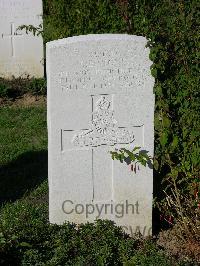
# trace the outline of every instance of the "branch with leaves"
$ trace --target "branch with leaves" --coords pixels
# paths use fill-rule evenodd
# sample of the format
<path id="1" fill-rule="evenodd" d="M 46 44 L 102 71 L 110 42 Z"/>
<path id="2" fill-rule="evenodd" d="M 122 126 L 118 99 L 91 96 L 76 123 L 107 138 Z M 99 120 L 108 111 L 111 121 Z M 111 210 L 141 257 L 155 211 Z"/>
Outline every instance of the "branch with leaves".
<path id="1" fill-rule="evenodd" d="M 37 35 L 37 36 L 42 35 L 43 37 L 43 28 L 42 24 L 39 24 L 38 27 L 36 27 L 32 25 L 22 25 L 17 28 L 17 30 L 25 30 L 26 32 L 27 35 L 29 32 L 32 32 L 34 36 Z"/>
<path id="2" fill-rule="evenodd" d="M 134 147 L 133 151 L 132 149 L 131 151 L 125 148 L 117 149 L 114 150 L 116 151 L 110 151 L 113 160 L 119 160 L 122 164 L 124 161 L 127 165 L 131 165 L 131 170 L 135 172 L 136 174 L 136 170 L 139 170 L 139 166 L 140 164 L 146 167 L 147 166 L 152 169 L 153 167 L 152 158 L 148 155 L 148 151 L 144 150 L 139 150 L 142 148 L 140 147 Z"/>

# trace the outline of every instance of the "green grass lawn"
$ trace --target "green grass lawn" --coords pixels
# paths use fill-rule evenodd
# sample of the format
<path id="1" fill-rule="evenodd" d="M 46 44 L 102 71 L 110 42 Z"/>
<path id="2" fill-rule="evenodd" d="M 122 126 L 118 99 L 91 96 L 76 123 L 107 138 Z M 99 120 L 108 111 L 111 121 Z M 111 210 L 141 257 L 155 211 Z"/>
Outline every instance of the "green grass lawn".
<path id="1" fill-rule="evenodd" d="M 46 107 L 30 107 L 26 108 L 14 107 L 1 107 L 0 110 L 0 191 L 1 189 L 0 198 L 0 202 L 3 202 L 17 199 L 23 196 L 24 193 L 40 184 L 43 180 L 47 179 L 47 135 L 46 112 Z"/>

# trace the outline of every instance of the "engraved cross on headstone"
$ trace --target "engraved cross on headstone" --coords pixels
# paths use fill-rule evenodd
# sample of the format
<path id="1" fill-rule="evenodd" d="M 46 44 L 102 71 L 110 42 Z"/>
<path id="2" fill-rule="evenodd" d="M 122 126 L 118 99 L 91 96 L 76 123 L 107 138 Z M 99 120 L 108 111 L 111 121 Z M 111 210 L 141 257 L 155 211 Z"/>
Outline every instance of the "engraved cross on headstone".
<path id="1" fill-rule="evenodd" d="M 14 41 L 16 37 L 20 37 L 24 35 L 20 34 L 18 34 L 15 29 L 15 26 L 13 22 L 11 22 L 10 27 L 11 27 L 10 34 L 2 34 L 2 38 L 6 38 L 4 37 L 10 38 L 11 42 L 11 56 L 14 57 L 15 55 L 15 50 Z"/>
<path id="2" fill-rule="evenodd" d="M 116 146 L 117 148 L 124 147 L 125 145 L 133 143 L 135 139 L 135 134 L 142 136 L 143 134 L 143 125 L 139 126 L 121 127 L 117 126 L 117 121 L 114 119 L 113 102 L 114 95 L 99 95 L 98 99 L 94 105 L 94 101 L 95 95 L 91 95 L 92 99 L 92 113 L 90 129 L 83 129 L 78 131 L 74 130 L 69 130 L 61 129 L 61 151 L 65 150 L 70 151 L 91 150 L 92 173 L 93 193 L 92 201 L 110 200 L 114 200 L 113 189 L 113 161 L 109 152 L 111 150 L 111 146 Z M 67 145 L 68 147 L 64 147 L 64 139 L 65 133 L 67 133 L 74 137 L 71 138 L 71 143 Z M 102 169 L 103 173 L 98 171 L 99 167 L 103 161 L 105 162 L 103 165 L 104 169 Z M 104 176 L 104 172 L 109 173 L 109 176 Z M 73 147 L 70 150 L 69 146 Z"/>

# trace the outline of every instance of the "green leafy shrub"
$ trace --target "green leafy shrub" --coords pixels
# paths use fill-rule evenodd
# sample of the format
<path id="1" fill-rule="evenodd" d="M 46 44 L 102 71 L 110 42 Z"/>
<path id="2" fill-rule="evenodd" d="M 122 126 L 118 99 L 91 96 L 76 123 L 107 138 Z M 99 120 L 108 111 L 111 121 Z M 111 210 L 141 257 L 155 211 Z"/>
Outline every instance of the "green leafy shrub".
<path id="1" fill-rule="evenodd" d="M 145 247 L 142 247 L 140 251 L 135 254 L 131 259 L 124 264 L 126 266 L 135 266 L 133 265 L 142 266 L 153 266 L 151 265 L 157 266 L 161 265 L 164 266 L 168 266 L 172 265 L 172 263 L 169 259 L 164 253 L 163 251 L 158 249 L 152 242 L 149 242 L 147 241 L 144 246 Z"/>
<path id="2" fill-rule="evenodd" d="M 26 93 L 26 89 L 27 85 L 29 82 L 29 77 L 24 78 L 18 77 L 20 78 L 15 78 L 13 77 L 9 79 L 0 78 L 0 87 L 2 87 L 4 92 L 2 96 L 5 98 L 9 98 L 14 99 L 21 96 L 25 93 Z"/>
<path id="3" fill-rule="evenodd" d="M 43 204 L 35 205 L 31 202 L 22 200 L 12 204 L 7 204 L 3 209 L 1 216 L 0 230 L 1 232 L 1 244 L 0 252 L 1 262 L 6 259 L 5 253 L 10 255 L 9 261 L 13 257 L 13 263 L 16 259 L 22 265 L 66 265 L 64 264 L 73 265 L 82 262 L 82 265 L 95 265 L 98 261 L 100 266 L 106 263 L 112 265 L 122 262 L 123 257 L 131 258 L 129 254 L 134 254 L 134 250 L 136 246 L 136 242 L 123 233 L 122 229 L 116 226 L 110 221 L 98 221 L 94 224 L 88 224 L 78 227 L 74 224 L 65 224 L 60 226 L 47 223 L 47 215 L 46 208 Z M 15 236 L 14 241 L 10 238 Z M 14 244 L 15 250 L 12 249 Z"/>
<path id="4" fill-rule="evenodd" d="M 9 94 L 9 87 L 5 84 L 1 82 L 0 83 L 0 97 L 2 97 L 3 98 L 8 96 Z"/>
<path id="5" fill-rule="evenodd" d="M 47 92 L 47 88 L 46 79 L 42 78 L 30 78 L 28 77 L 24 78 L 18 77 L 20 78 L 14 78 L 14 77 L 11 79 L 6 79 L 0 78 L 0 97 L 5 98 L 10 98 L 15 99 L 15 98 L 23 96 L 26 93 L 30 93 L 34 95 L 46 95 Z"/>
<path id="6" fill-rule="evenodd" d="M 47 87 L 45 86 L 47 86 L 46 81 L 44 78 L 31 78 L 27 86 L 27 91 L 31 92 L 32 94 L 41 95 L 46 95 L 47 91 Z"/>
<path id="7" fill-rule="evenodd" d="M 66 223 L 62 225 L 48 224 L 48 211 L 46 203 L 39 201 L 48 186 L 46 182 L 29 196 L 14 203 L 9 203 L 2 207 L 0 213 L 0 264 L 3 265 L 91 265 L 122 265 L 126 263 L 129 265 L 135 260 L 139 263 L 131 265 L 159 265 L 158 262 L 167 264 L 168 259 L 155 246 L 151 240 L 146 243 L 141 240 L 136 240 L 125 234 L 121 228 L 116 226 L 113 221 L 103 220 L 98 220 L 94 223 L 83 224 L 78 226 L 74 224 Z M 150 264 L 143 264 L 147 262 Z"/>
<path id="8" fill-rule="evenodd" d="M 116 1 L 106 0 L 101 0 L 97 1 L 89 0 L 53 0 L 51 1 L 47 0 L 43 0 L 44 12 L 44 34 L 43 34 L 45 42 L 56 39 L 63 38 L 71 36 L 93 33 L 109 33 L 124 32 L 126 29 L 126 23 L 121 16 L 118 11 L 118 6 L 114 2 Z"/>
<path id="9" fill-rule="evenodd" d="M 197 64 L 199 56 L 197 50 L 199 39 L 197 32 L 198 22 L 195 10 L 197 6 L 197 1 L 181 1 L 178 3 L 175 1 L 165 1 L 162 8 L 155 4 L 153 15 L 150 21 L 150 32 L 145 32 L 151 39 L 150 45 L 151 49 L 151 58 L 154 62 L 152 69 L 152 73 L 156 79 L 155 87 L 154 88 L 156 97 L 155 120 L 155 159 L 159 168 L 156 177 L 160 179 L 162 191 L 157 187 L 157 196 L 159 200 L 158 206 L 162 212 L 174 216 L 176 222 L 180 223 L 180 237 L 184 237 L 186 241 L 196 239 L 197 242 L 200 237 L 200 233 L 198 223 L 200 216 L 199 208 L 195 207 L 195 202 L 200 200 L 195 191 L 200 191 L 199 180 L 200 169 L 199 165 L 200 157 L 199 149 L 200 131 L 200 114 L 198 110 L 200 109 L 200 93 L 198 87 L 198 75 Z"/>

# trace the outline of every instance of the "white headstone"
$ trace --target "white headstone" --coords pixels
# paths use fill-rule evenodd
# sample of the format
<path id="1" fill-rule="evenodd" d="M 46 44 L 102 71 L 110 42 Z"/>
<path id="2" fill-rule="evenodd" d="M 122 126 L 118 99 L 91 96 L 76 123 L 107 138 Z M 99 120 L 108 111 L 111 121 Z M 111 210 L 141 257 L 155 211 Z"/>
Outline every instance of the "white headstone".
<path id="1" fill-rule="evenodd" d="M 152 63 L 149 59 L 149 50 L 146 46 L 147 41 L 144 37 L 127 35 L 110 34 L 78 36 L 50 42 L 47 45 L 48 112 L 49 170 L 49 222 L 61 224 L 65 221 L 80 223 L 90 222 L 100 218 L 113 220 L 131 234 L 140 232 L 145 235 L 151 234 L 152 214 L 153 170 L 147 167 L 142 167 L 134 174 L 125 163 L 121 164 L 119 161 L 113 161 L 109 152 L 121 147 L 130 149 L 137 146 L 149 151 L 149 155 L 153 156 L 154 131 L 154 97 L 153 90 L 154 80 L 150 73 L 150 67 Z"/>
<path id="2" fill-rule="evenodd" d="M 26 34 L 25 30 L 17 30 L 19 26 L 24 25 L 32 25 L 37 28 L 42 22 L 42 0 L 0 0 L 0 77 L 8 78 L 15 77 L 24 77 L 28 75 L 36 77 L 42 77 L 44 73 L 43 66 L 43 41 L 41 36 L 35 36 L 31 33 Z"/>

